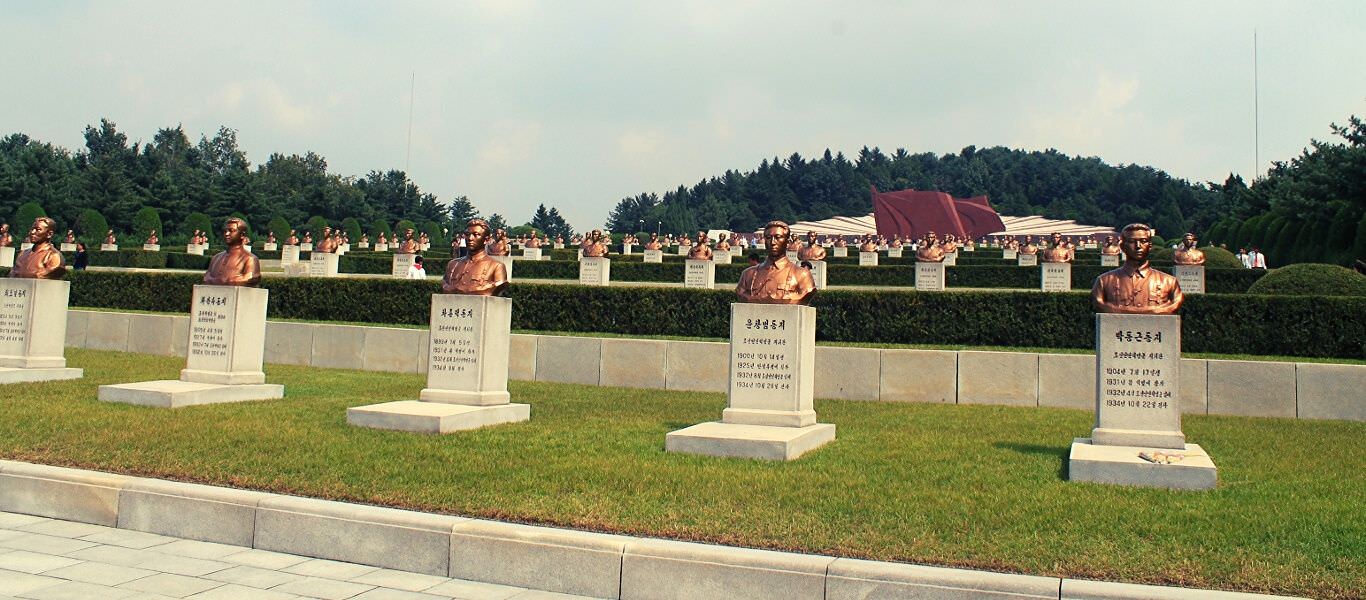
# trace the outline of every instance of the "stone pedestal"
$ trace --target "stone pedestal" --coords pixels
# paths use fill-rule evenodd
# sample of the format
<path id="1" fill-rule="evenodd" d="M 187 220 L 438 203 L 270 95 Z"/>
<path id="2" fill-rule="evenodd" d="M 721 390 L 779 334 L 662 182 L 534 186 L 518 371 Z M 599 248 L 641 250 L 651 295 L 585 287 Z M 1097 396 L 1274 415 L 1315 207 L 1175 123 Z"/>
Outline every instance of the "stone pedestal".
<path id="1" fill-rule="evenodd" d="M 68 243 L 62 242 L 59 247 L 59 250 L 64 253 L 69 252 L 76 252 L 77 248 L 75 243 Z"/>
<path id="2" fill-rule="evenodd" d="M 204 256 L 204 249 L 196 244 L 187 244 L 186 249 L 187 254 Z"/>
<path id="3" fill-rule="evenodd" d="M 816 289 L 824 289 L 828 287 L 827 275 L 828 271 L 826 261 L 810 261 L 812 267 L 811 272 Z"/>
<path id="4" fill-rule="evenodd" d="M 100 251 L 105 252 L 118 252 L 118 244 L 101 244 Z"/>
<path id="5" fill-rule="evenodd" d="M 552 249 L 563 249 L 565 248 L 565 244 L 561 243 L 555 243 L 552 245 Z"/>
<path id="6" fill-rule="evenodd" d="M 395 278 L 406 278 L 409 270 L 415 262 L 415 254 L 393 254 L 391 264 L 391 276 Z"/>
<path id="7" fill-rule="evenodd" d="M 661 250 L 644 250 L 644 263 L 662 263 L 663 251 Z"/>
<path id="8" fill-rule="evenodd" d="M 963 252 L 975 252 L 975 246 L 969 245 L 965 245 L 961 247 Z"/>
<path id="9" fill-rule="evenodd" d="M 622 243 L 622 255 L 628 255 L 632 254 L 633 248 L 633 244 L 628 244 Z"/>
<path id="10" fill-rule="evenodd" d="M 300 245 L 301 251 L 308 252 L 313 252 L 313 243 L 304 243 Z"/>
<path id="11" fill-rule="evenodd" d="M 956 250 L 950 253 L 946 253 L 942 262 L 947 266 L 956 266 L 956 260 L 958 256 L 958 251 Z"/>
<path id="12" fill-rule="evenodd" d="M 335 277 L 338 273 L 339 256 L 331 253 L 315 252 L 310 255 L 309 269 L 308 274 L 312 277 Z"/>
<path id="13" fill-rule="evenodd" d="M 833 257 L 848 257 L 848 247 L 834 247 L 833 250 Z"/>
<path id="14" fill-rule="evenodd" d="M 263 251 L 268 252 L 272 252 L 277 250 L 279 246 L 275 243 L 267 242 L 263 244 Z"/>
<path id="15" fill-rule="evenodd" d="M 20 252 L 25 251 L 31 249 L 33 246 L 33 244 L 28 242 L 22 242 L 20 246 Z"/>
<path id="16" fill-rule="evenodd" d="M 0 247 L 0 267 L 12 268 L 14 264 L 14 260 L 16 253 L 16 249 L 11 246 L 6 246 L 4 247 Z"/>
<path id="17" fill-rule="evenodd" d="M 160 252 L 160 244 L 144 244 L 142 247 L 143 251 L 154 252 Z"/>
<path id="18" fill-rule="evenodd" d="M 944 291 L 946 282 L 946 270 L 943 262 L 928 262 L 916 261 L 915 287 L 916 291 Z"/>
<path id="19" fill-rule="evenodd" d="M 1205 293 L 1205 265 L 1176 265 L 1173 270 L 1173 274 L 1177 279 L 1183 293 L 1188 294 L 1201 294 Z"/>
<path id="20" fill-rule="evenodd" d="M 889 247 L 887 251 L 889 258 L 901 258 L 903 255 L 903 247 Z"/>
<path id="21" fill-rule="evenodd" d="M 1017 251 L 1010 249 L 1004 249 L 1002 255 L 1003 253 L 1003 259 L 1008 260 L 1017 260 Z"/>
<path id="22" fill-rule="evenodd" d="M 265 383 L 263 362 L 268 289 L 234 286 L 195 285 L 193 294 L 186 368 L 181 371 L 180 379 L 100 386 L 98 396 L 99 400 L 169 408 L 192 405 L 283 398 L 283 385 Z"/>
<path id="23" fill-rule="evenodd" d="M 67 368 L 64 353 L 70 282 L 59 280 L 16 278 L 1 278 L 0 283 L 0 384 L 75 379 L 82 377 L 82 369 Z"/>
<path id="24" fill-rule="evenodd" d="M 1017 265 L 1021 267 L 1033 267 L 1038 265 L 1038 254 L 1019 254 L 1017 257 Z"/>
<path id="25" fill-rule="evenodd" d="M 584 257 L 580 260 L 579 283 L 583 285 L 605 286 L 609 285 L 610 279 L 610 259 L 603 257 Z"/>
<path id="26" fill-rule="evenodd" d="M 389 251 L 389 244 L 385 243 L 377 243 L 374 248 L 374 252 L 385 252 Z"/>
<path id="27" fill-rule="evenodd" d="M 282 247 L 281 254 L 281 265 L 284 266 L 294 264 L 299 262 L 299 257 L 300 249 L 298 245 L 286 245 Z"/>
<path id="28" fill-rule="evenodd" d="M 506 297 L 436 294 L 432 296 L 427 387 L 419 393 L 419 401 L 407 400 L 350 408 L 347 412 L 347 422 L 353 425 L 373 428 L 430 433 L 446 433 L 497 424 L 526 421 L 530 415 L 530 405 L 512 404 L 507 389 L 511 311 L 512 301 Z"/>
<path id="29" fill-rule="evenodd" d="M 1047 292 L 1065 292 L 1071 290 L 1071 263 L 1063 262 L 1044 262 L 1041 267 L 1041 290 Z"/>
<path id="30" fill-rule="evenodd" d="M 790 460 L 835 439 L 835 425 L 817 423 L 813 404 L 816 310 L 806 305 L 732 304 L 730 370 L 728 404 L 720 422 L 704 423 L 666 434 L 666 451 L 721 456 L 784 460 Z"/>
<path id="31" fill-rule="evenodd" d="M 1100 265 L 1103 266 L 1119 267 L 1121 262 L 1119 255 L 1101 255 L 1100 260 Z"/>
<path id="32" fill-rule="evenodd" d="M 701 260 L 689 259 L 685 261 L 685 272 L 684 283 L 685 287 L 691 287 L 711 289 L 715 288 L 715 265 L 713 261 L 709 260 Z"/>
<path id="33" fill-rule="evenodd" d="M 502 264 L 506 270 L 507 281 L 512 281 L 513 277 L 513 264 L 514 262 L 511 256 L 502 255 L 496 256 L 491 255 L 488 257 Z"/>
<path id="34" fill-rule="evenodd" d="M 799 264 L 798 261 L 798 251 L 790 250 L 786 252 L 786 256 L 789 261 L 795 264 Z"/>
<path id="35" fill-rule="evenodd" d="M 530 260 L 541 260 L 542 253 L 540 248 L 523 248 L 523 258 Z"/>
<path id="36" fill-rule="evenodd" d="M 712 259 L 715 264 L 732 264 L 732 255 L 728 249 L 723 251 L 715 252 Z"/>
<path id="37" fill-rule="evenodd" d="M 1172 315 L 1096 314 L 1097 376 L 1096 425 L 1090 438 L 1074 439 L 1069 464 L 1069 480 L 1179 489 L 1211 489 L 1218 477 L 1213 463 L 1199 446 L 1186 443 L 1180 422 L 1180 317 Z"/>
<path id="38" fill-rule="evenodd" d="M 691 247 L 679 245 L 677 251 L 677 255 L 682 256 L 687 256 Z"/>
<path id="39" fill-rule="evenodd" d="M 369 249 L 371 245 L 370 244 L 369 242 L 358 242 L 357 248 L 362 249 L 362 250 Z"/>
<path id="40" fill-rule="evenodd" d="M 861 251 L 859 254 L 859 266 L 878 266 L 878 260 L 879 256 L 877 252 L 867 252 Z"/>

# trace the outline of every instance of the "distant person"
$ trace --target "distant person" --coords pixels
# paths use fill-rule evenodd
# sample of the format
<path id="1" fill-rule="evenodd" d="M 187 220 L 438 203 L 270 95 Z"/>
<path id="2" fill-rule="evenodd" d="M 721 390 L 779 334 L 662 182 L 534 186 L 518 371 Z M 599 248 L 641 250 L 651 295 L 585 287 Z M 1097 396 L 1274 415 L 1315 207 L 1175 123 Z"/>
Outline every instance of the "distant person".
<path id="1" fill-rule="evenodd" d="M 754 266 L 758 265 L 762 262 L 759 253 L 750 253 L 748 257 L 749 266 Z"/>
<path id="2" fill-rule="evenodd" d="M 1251 252 L 1251 268 L 1256 269 L 1261 269 L 1266 270 L 1268 267 L 1266 258 L 1264 254 L 1260 252 L 1259 248 L 1254 247 Z"/>
<path id="3" fill-rule="evenodd" d="M 1244 268 L 1251 268 L 1251 260 L 1246 248 L 1240 248 L 1237 256 Z"/>
<path id="4" fill-rule="evenodd" d="M 86 247 L 84 243 L 76 243 L 76 251 L 73 260 L 73 268 L 76 270 L 85 270 L 88 265 L 88 255 Z"/>
<path id="5" fill-rule="evenodd" d="M 426 274 L 424 264 L 424 258 L 420 255 L 415 255 L 413 264 L 410 267 L 407 274 L 407 279 L 416 279 L 420 280 L 426 278 Z"/>

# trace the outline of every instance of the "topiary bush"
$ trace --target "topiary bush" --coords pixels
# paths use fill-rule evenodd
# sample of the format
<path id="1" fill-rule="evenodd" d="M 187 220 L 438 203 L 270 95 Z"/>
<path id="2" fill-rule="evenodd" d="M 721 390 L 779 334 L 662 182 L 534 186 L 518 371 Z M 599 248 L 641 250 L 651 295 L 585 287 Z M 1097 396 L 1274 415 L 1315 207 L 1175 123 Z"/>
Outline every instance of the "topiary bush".
<path id="1" fill-rule="evenodd" d="M 268 223 L 267 235 L 272 232 L 277 236 L 278 243 L 283 243 L 284 239 L 288 237 L 291 227 L 288 221 L 282 217 L 278 216 L 271 219 Z M 265 238 L 261 239 L 264 243 Z"/>
<path id="2" fill-rule="evenodd" d="M 78 216 L 75 227 L 78 240 L 83 242 L 89 247 L 98 248 L 103 241 L 109 228 L 107 221 L 99 212 L 93 209 L 85 209 Z"/>
<path id="3" fill-rule="evenodd" d="M 164 236 L 163 223 L 160 214 L 155 208 L 144 206 L 135 213 L 132 224 L 133 228 L 133 236 L 140 239 L 145 240 L 149 233 L 155 231 L 159 237 Z"/>
<path id="4" fill-rule="evenodd" d="M 1336 265 L 1309 263 L 1300 263 L 1272 270 L 1249 287 L 1248 293 L 1269 295 L 1330 296 L 1366 296 L 1366 276 L 1349 269 Z"/>
<path id="5" fill-rule="evenodd" d="M 199 212 L 194 212 L 187 216 L 181 227 L 180 235 L 186 239 L 193 235 L 194 231 L 198 230 L 212 237 L 214 230 L 212 221 L 206 214 Z"/>
<path id="6" fill-rule="evenodd" d="M 32 226 L 35 219 L 47 216 L 43 208 L 38 204 L 34 202 L 28 202 L 19 206 L 14 217 L 14 222 L 11 226 L 11 233 L 16 240 L 26 239 L 28 232 Z"/>

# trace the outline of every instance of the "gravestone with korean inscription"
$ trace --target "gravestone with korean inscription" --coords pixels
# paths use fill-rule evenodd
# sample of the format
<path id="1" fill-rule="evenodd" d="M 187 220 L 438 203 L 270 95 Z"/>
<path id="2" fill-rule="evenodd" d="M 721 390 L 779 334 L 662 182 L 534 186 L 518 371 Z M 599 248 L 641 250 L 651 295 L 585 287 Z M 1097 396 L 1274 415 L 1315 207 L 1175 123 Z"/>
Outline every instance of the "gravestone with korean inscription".
<path id="1" fill-rule="evenodd" d="M 507 387 L 512 300 L 506 298 L 479 295 L 433 294 L 431 305 L 426 387 L 420 392 L 418 400 L 406 400 L 349 408 L 347 412 L 348 423 L 363 427 L 430 433 L 447 433 L 498 424 L 526 421 L 530 416 L 530 405 L 512 403 Z"/>
<path id="2" fill-rule="evenodd" d="M 828 269 L 828 265 L 826 261 L 820 260 L 818 261 L 809 261 L 811 265 L 811 272 L 816 289 L 824 289 L 828 287 L 827 275 Z"/>
<path id="3" fill-rule="evenodd" d="M 1180 377 L 1181 330 L 1179 315 L 1096 314 L 1096 421 L 1090 437 L 1074 439 L 1069 460 L 1069 480 L 1179 489 L 1211 489 L 1217 484 L 1217 472 L 1213 463 L 1200 445 L 1187 443 L 1181 426 Z"/>
<path id="4" fill-rule="evenodd" d="M 395 278 L 407 278 L 410 269 L 415 263 L 415 254 L 396 253 L 392 256 L 391 263 L 391 276 Z"/>
<path id="5" fill-rule="evenodd" d="M 299 263 L 300 247 L 297 245 L 288 245 L 288 244 L 281 247 L 281 266 L 283 267 L 294 264 Z"/>
<path id="6" fill-rule="evenodd" d="M 733 255 L 729 249 L 714 252 L 712 260 L 715 264 L 732 264 Z"/>
<path id="7" fill-rule="evenodd" d="M 644 263 L 663 263 L 663 250 L 657 250 L 646 249 L 644 252 Z"/>
<path id="8" fill-rule="evenodd" d="M 715 287 L 715 263 L 711 260 L 703 260 L 690 259 L 685 260 L 684 287 L 712 289 Z"/>
<path id="9" fill-rule="evenodd" d="M 263 365 L 266 319 L 269 291 L 261 287 L 194 285 L 189 323 L 186 368 L 181 371 L 180 379 L 99 386 L 99 400 L 169 408 L 192 405 L 282 398 L 284 393 L 283 385 L 265 383 Z"/>
<path id="10" fill-rule="evenodd" d="M 537 248 L 525 247 L 523 250 L 523 258 L 530 260 L 541 260 L 542 256 L 542 249 L 538 247 Z"/>
<path id="11" fill-rule="evenodd" d="M 859 254 L 859 266 L 878 266 L 878 253 L 874 251 L 870 251 L 866 252 L 862 251 Z"/>
<path id="12" fill-rule="evenodd" d="M 933 291 L 937 292 L 944 291 L 946 280 L 946 265 L 942 262 L 916 261 L 915 287 L 916 291 Z"/>
<path id="13" fill-rule="evenodd" d="M 889 258 L 902 258 L 903 254 L 903 247 L 889 247 L 887 250 L 887 254 Z"/>
<path id="14" fill-rule="evenodd" d="M 1188 294 L 1205 294 L 1205 265 L 1175 265 L 1173 269 L 1173 274 L 1177 279 L 1183 293 Z"/>
<path id="15" fill-rule="evenodd" d="M 956 262 L 958 255 L 958 251 L 956 248 L 953 252 L 945 253 L 944 255 L 943 264 L 947 266 L 956 266 Z"/>
<path id="16" fill-rule="evenodd" d="M 1071 263 L 1065 262 L 1044 262 L 1041 267 L 1041 290 L 1047 292 L 1065 292 L 1071 290 Z"/>
<path id="17" fill-rule="evenodd" d="M 340 257 L 337 254 L 324 252 L 311 252 L 310 255 L 308 275 L 311 277 L 337 277 L 339 270 L 339 261 Z"/>
<path id="18" fill-rule="evenodd" d="M 16 249 L 11 246 L 0 247 L 0 267 L 11 268 L 13 267 L 16 254 Z"/>
<path id="19" fill-rule="evenodd" d="M 727 406 L 719 422 L 703 423 L 669 433 L 666 437 L 666 450 L 672 452 L 780 460 L 792 460 L 833 440 L 835 436 L 835 425 L 818 423 L 813 401 L 814 385 L 816 308 L 802 305 L 735 303 L 731 305 L 730 369 Z"/>
<path id="20" fill-rule="evenodd" d="M 1116 254 L 1107 255 L 1103 253 L 1100 257 L 1100 266 L 1107 266 L 1116 267 L 1120 266 L 1120 255 Z"/>
<path id="21" fill-rule="evenodd" d="M 1017 250 L 1007 248 L 1003 250 L 1003 259 L 1008 260 L 1017 260 Z"/>
<path id="22" fill-rule="evenodd" d="M 59 279 L 0 278 L 0 384 L 76 379 L 82 377 L 83 369 L 67 368 L 64 352 L 70 282 Z"/>
<path id="23" fill-rule="evenodd" d="M 579 276 L 579 283 L 582 285 L 601 286 L 608 286 L 610 282 L 610 259 L 603 257 L 582 257 L 579 262 L 580 267 Z"/>
<path id="24" fill-rule="evenodd" d="M 1017 254 L 1017 266 L 1024 267 L 1033 267 L 1038 265 L 1038 254 Z"/>
<path id="25" fill-rule="evenodd" d="M 842 258 L 848 256 L 848 246 L 837 246 L 833 248 L 833 256 Z"/>

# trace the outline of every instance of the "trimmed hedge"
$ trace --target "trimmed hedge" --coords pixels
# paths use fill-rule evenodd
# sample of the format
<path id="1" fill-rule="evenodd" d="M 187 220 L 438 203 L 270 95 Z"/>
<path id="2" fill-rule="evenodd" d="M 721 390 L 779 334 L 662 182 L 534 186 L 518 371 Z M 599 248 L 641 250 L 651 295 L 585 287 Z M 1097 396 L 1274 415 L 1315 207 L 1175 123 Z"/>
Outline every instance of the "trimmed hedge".
<path id="1" fill-rule="evenodd" d="M 153 252 L 143 251 L 140 246 L 136 249 L 122 248 L 116 252 L 92 251 L 87 252 L 89 266 L 97 266 L 156 269 L 160 268 L 183 269 L 207 269 L 211 257 L 187 254 L 182 252 L 169 252 L 165 251 Z M 74 253 L 65 253 L 68 263 Z"/>
<path id="2" fill-rule="evenodd" d="M 819 310 L 817 339 L 861 343 L 912 343 L 1074 348 L 1091 348 L 1094 342 L 1094 321 L 1087 293 L 856 291 L 827 291 L 816 294 L 813 305 Z M 1204 294 L 1189 296 L 1182 311 L 1184 351 L 1366 359 L 1366 298 Z M 514 302 L 513 328 L 547 331 L 727 337 L 732 291 L 650 287 L 597 287 L 514 283 L 509 292 Z M 437 282 L 395 279 L 267 278 L 262 285 L 271 291 L 270 316 L 281 318 L 420 325 L 427 323 L 431 294 L 439 290 Z M 188 310 L 193 285 L 203 280 L 199 275 L 88 271 L 70 273 L 72 306 L 181 312 Z"/>
<path id="3" fill-rule="evenodd" d="M 1252 285 L 1248 293 L 1279 295 L 1319 295 L 1366 296 L 1366 276 L 1349 269 L 1336 265 L 1309 263 L 1301 263 L 1286 266 L 1272 271 Z"/>

